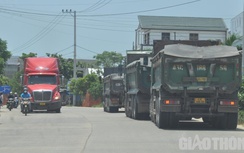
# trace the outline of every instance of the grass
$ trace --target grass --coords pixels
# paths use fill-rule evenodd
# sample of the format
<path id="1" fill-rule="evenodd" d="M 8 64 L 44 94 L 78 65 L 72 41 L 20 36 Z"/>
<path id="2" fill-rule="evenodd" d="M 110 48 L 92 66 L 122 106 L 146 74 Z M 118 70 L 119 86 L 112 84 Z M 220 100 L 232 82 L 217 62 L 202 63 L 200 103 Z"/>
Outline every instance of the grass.
<path id="1" fill-rule="evenodd" d="M 103 107 L 103 103 L 101 102 L 100 104 L 92 106 L 93 107 L 98 108 Z"/>
<path id="2" fill-rule="evenodd" d="M 238 124 L 242 124 L 243 126 L 244 122 L 244 110 L 240 110 L 238 116 Z"/>

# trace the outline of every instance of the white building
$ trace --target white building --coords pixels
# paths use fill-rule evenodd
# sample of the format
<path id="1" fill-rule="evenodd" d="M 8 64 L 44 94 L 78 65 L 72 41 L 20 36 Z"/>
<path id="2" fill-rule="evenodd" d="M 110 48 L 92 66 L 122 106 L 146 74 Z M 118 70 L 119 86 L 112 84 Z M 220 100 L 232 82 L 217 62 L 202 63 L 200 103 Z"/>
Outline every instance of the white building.
<path id="1" fill-rule="evenodd" d="M 139 24 L 138 28 L 136 30 L 135 43 L 134 50 L 145 50 L 152 48 L 153 40 L 218 40 L 225 43 L 227 36 L 227 28 L 222 18 L 211 18 L 189 17 L 180 17 L 158 16 L 138 16 Z"/>
<path id="2" fill-rule="evenodd" d="M 231 19 L 231 34 L 236 34 L 240 36 L 244 35 L 243 34 L 243 12 L 239 14 L 238 15 Z"/>
<path id="3" fill-rule="evenodd" d="M 240 38 L 233 42 L 232 46 L 242 46 L 243 42 L 242 38 L 243 34 L 243 12 L 239 14 L 238 15 L 231 19 L 231 34 L 237 34 L 235 35 L 240 36 Z"/>

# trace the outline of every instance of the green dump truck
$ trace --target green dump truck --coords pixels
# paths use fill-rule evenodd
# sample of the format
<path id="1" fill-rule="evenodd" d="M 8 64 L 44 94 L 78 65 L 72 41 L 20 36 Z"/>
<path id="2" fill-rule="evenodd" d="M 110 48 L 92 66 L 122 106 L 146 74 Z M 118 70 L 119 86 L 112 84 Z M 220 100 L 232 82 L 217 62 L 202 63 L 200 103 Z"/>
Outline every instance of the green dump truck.
<path id="1" fill-rule="evenodd" d="M 103 103 L 104 111 L 107 112 L 118 112 L 119 108 L 124 107 L 124 82 L 123 84 L 124 75 L 120 75 L 116 73 L 112 74 L 110 74 L 106 76 L 103 80 Z"/>
<path id="2" fill-rule="evenodd" d="M 126 97 L 125 102 L 125 110 L 126 116 L 135 119 L 143 119 L 147 117 L 148 119 L 149 115 L 149 111 L 150 95 L 150 90 L 151 80 L 150 82 L 151 65 L 150 58 L 149 58 L 151 54 L 142 54 L 140 59 L 136 60 L 126 66 L 125 73 L 125 82 L 126 86 L 125 97 Z"/>
<path id="3" fill-rule="evenodd" d="M 237 94 L 241 84 L 242 73 L 241 72 L 242 54 L 235 47 L 225 46 L 214 46 L 198 47 L 189 45 L 176 44 L 172 45 L 166 45 L 165 48 L 155 55 L 152 60 L 151 87 L 150 114 L 151 120 L 160 128 L 174 128 L 182 118 L 202 118 L 204 122 L 210 123 L 215 127 L 221 129 L 236 129 L 238 114 L 238 98 Z"/>

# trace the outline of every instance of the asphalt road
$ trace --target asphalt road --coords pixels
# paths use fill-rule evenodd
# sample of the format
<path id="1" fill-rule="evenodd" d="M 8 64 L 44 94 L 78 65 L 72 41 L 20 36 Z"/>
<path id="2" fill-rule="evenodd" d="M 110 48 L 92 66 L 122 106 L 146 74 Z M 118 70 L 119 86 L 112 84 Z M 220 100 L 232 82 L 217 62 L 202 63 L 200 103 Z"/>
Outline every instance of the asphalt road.
<path id="1" fill-rule="evenodd" d="M 238 126 L 238 129 L 234 131 L 224 131 L 213 129 L 210 125 L 202 123 L 200 120 L 196 120 L 181 122 L 178 128 L 169 130 L 158 129 L 151 121 L 145 120 L 138 121 L 126 117 L 123 111 L 116 113 L 105 113 L 102 108 L 61 107 L 61 113 L 40 111 L 28 114 L 27 116 L 21 115 L 19 108 L 10 111 L 5 108 L 0 109 L 0 153 L 151 153 L 204 152 L 244 152 L 244 130 L 243 126 Z M 239 145 L 232 145 L 238 141 Z"/>

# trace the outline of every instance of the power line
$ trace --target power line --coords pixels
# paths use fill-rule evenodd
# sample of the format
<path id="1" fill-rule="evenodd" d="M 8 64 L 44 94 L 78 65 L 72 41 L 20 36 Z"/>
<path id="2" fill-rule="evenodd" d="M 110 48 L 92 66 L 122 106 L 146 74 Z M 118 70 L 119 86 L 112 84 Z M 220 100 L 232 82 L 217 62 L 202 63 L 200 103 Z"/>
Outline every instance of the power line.
<path id="1" fill-rule="evenodd" d="M 61 22 L 62 19 L 60 17 L 62 16 L 56 15 L 56 17 L 44 28 L 32 38 L 25 43 L 19 46 L 14 49 L 13 48 L 13 52 L 14 52 L 18 51 L 23 50 L 33 45 L 40 40 L 45 36 L 53 29 L 54 29 L 59 22 Z"/>
<path id="2" fill-rule="evenodd" d="M 56 53 L 53 54 L 57 54 L 66 50 L 69 49 L 75 45 L 72 45 L 68 47 L 56 52 Z"/>
<path id="3" fill-rule="evenodd" d="M 94 11 L 99 9 L 105 6 L 111 2 L 113 0 L 109 0 L 107 3 L 106 0 L 99 0 L 99 1 L 95 3 L 95 4 L 88 8 L 82 11 L 78 11 L 81 12 L 83 12 Z"/>
<path id="4" fill-rule="evenodd" d="M 202 1 L 200 0 L 193 0 L 195 1 L 185 2 L 187 3 L 182 3 L 170 6 L 163 7 L 159 8 L 152 9 L 139 11 L 130 12 L 118 13 L 110 14 L 106 14 L 90 15 L 77 15 L 80 16 L 87 16 L 91 17 L 104 16 L 111 16 L 126 15 L 133 14 L 142 13 L 156 11 L 165 9 L 172 8 L 180 6 L 186 5 L 197 2 Z"/>
<path id="5" fill-rule="evenodd" d="M 42 13 L 30 12 L 26 11 L 22 11 L 18 10 L 8 9 L 0 7 L 0 11 L 14 12 L 17 13 L 29 14 L 33 15 L 46 16 L 58 16 L 56 14 L 52 14 Z"/>
<path id="6" fill-rule="evenodd" d="M 96 52 L 85 48 L 78 45 L 77 46 L 77 47 L 83 49 L 87 51 L 95 54 L 100 54 Z"/>

